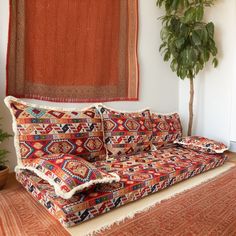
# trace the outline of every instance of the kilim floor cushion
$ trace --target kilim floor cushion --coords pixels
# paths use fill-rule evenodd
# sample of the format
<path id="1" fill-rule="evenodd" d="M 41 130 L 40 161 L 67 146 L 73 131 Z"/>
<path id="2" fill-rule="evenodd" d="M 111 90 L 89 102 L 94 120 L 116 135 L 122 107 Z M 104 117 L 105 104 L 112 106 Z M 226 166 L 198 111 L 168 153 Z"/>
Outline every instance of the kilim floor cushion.
<path id="1" fill-rule="evenodd" d="M 125 220 L 119 224 L 115 224 L 108 229 L 96 234 L 101 236 L 110 235 L 115 236 L 148 235 L 173 236 L 178 235 L 185 236 L 214 236 L 219 235 L 232 236 L 236 235 L 236 166 L 228 171 L 219 176 L 215 179 L 209 182 L 202 184 L 175 197 L 165 201 L 153 207 L 149 210 L 136 214 L 133 218 Z"/>
<path id="2" fill-rule="evenodd" d="M 120 182 L 111 184 L 105 184 L 97 185 L 84 192 L 79 192 L 69 199 L 63 199 L 55 194 L 53 187 L 39 177 L 29 171 L 24 170 L 17 173 L 17 179 L 35 198 L 38 201 L 65 226 L 68 227 L 79 224 L 102 214 L 131 202 L 142 198 L 150 194 L 154 193 L 171 186 L 179 182 L 222 165 L 228 157 L 219 154 L 213 155 L 202 154 L 180 147 L 164 148 L 151 153 L 143 153 L 127 157 L 122 157 L 109 161 L 98 161 L 94 163 L 95 167 L 109 173 L 112 172 L 120 176 Z"/>

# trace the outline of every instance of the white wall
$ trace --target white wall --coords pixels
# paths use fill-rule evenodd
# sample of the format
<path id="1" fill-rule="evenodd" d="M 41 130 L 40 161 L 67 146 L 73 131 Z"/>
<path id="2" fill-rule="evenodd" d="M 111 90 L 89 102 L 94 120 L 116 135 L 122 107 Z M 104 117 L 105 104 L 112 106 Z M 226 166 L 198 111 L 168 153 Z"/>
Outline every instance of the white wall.
<path id="1" fill-rule="evenodd" d="M 155 4 L 156 0 L 139 0 L 139 50 L 140 76 L 140 102 L 119 102 L 105 103 L 109 106 L 120 109 L 127 110 L 131 110 L 140 109 L 148 106 L 154 110 L 161 112 L 170 112 L 178 110 L 178 80 L 175 75 L 171 71 L 167 63 L 164 63 L 158 51 L 160 43 L 159 35 L 161 26 L 159 21 L 156 19 L 162 14 Z M 4 130 L 11 132 L 11 119 L 10 114 L 3 104 L 3 99 L 5 96 L 5 80 L 6 78 L 5 71 L 8 27 L 8 0 L 1 0 L 0 3 L 0 117 L 3 117 Z M 15 151 L 13 145 L 13 139 L 5 142 L 5 146 L 10 152 L 9 157 L 11 169 L 15 166 L 16 162 Z M 75 104 L 53 103 L 33 100 L 34 103 L 56 105 L 54 106 L 73 107 L 84 107 L 88 104 Z"/>
<path id="2" fill-rule="evenodd" d="M 210 64 L 196 79 L 196 87 L 195 106 L 194 111 L 195 115 L 194 120 L 194 134 L 206 136 L 229 144 L 232 135 L 236 136 L 236 134 L 232 134 L 231 121 L 233 119 L 231 114 L 232 110 L 231 102 L 232 94 L 232 85 L 236 78 L 235 67 L 236 69 L 236 59 L 235 55 L 236 49 L 235 45 L 236 39 L 236 29 L 235 25 L 236 21 L 236 1 L 221 0 L 216 2 L 214 6 L 207 10 L 207 20 L 211 20 L 214 22 L 216 29 L 216 40 L 219 51 L 218 57 L 219 61 L 219 65 L 215 70 Z M 179 82 L 179 110 L 186 123 L 188 116 L 188 106 L 189 80 Z M 236 92 L 236 86 L 233 91 Z M 234 114 L 236 109 L 234 105 Z"/>
<path id="3" fill-rule="evenodd" d="M 231 93 L 232 93 L 232 97 L 231 116 L 231 141 L 235 142 L 234 150 L 236 153 L 236 65 L 233 66 L 234 69 L 232 75 L 233 75 Z M 233 32 L 231 33 L 234 35 L 234 39 L 236 39 L 236 28 L 234 27 L 235 28 Z M 236 2 L 234 7 L 235 13 L 236 11 Z M 236 24 L 236 15 L 234 21 Z M 236 62 L 236 60 L 235 59 L 232 63 Z M 236 56 L 235 57 L 236 59 Z"/>
<path id="4" fill-rule="evenodd" d="M 232 98 L 231 115 L 231 128 L 230 132 L 231 148 L 232 151 L 236 152 L 236 73 L 236 69 L 234 69 L 234 75 L 233 79 L 231 92 L 232 92 Z M 234 38 L 236 39 L 236 32 Z"/>

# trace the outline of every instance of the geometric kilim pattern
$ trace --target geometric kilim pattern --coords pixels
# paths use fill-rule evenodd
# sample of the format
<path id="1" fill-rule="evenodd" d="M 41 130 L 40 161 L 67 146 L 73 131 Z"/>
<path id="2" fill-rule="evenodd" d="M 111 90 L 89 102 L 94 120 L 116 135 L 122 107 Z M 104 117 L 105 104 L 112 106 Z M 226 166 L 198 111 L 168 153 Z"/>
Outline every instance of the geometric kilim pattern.
<path id="1" fill-rule="evenodd" d="M 200 136 L 188 136 L 186 137 L 180 138 L 175 141 L 174 143 L 176 143 L 182 146 L 183 147 L 188 148 L 193 150 L 198 151 L 205 153 L 213 154 L 218 153 L 222 153 L 228 149 L 228 148 L 224 143 L 213 140 Z"/>
<path id="2" fill-rule="evenodd" d="M 121 179 L 120 182 L 101 184 L 94 186 L 85 191 L 76 193 L 72 198 L 66 200 L 56 195 L 53 187 L 49 185 L 46 181 L 29 171 L 25 170 L 17 174 L 17 178 L 33 196 L 57 218 L 63 225 L 68 227 L 79 224 L 85 221 L 109 211 L 113 209 L 144 197 L 174 184 L 221 165 L 224 163 L 227 157 L 223 154 L 204 154 L 180 147 L 165 147 L 158 150 L 147 153 L 141 153 L 130 156 L 124 156 L 108 161 L 98 161 L 92 164 L 99 169 L 109 172 L 113 172 L 119 175 Z M 74 170 L 73 165 L 69 169 L 73 172 Z"/>
<path id="3" fill-rule="evenodd" d="M 23 163 L 25 169 L 28 169 L 34 172 L 42 178 L 48 181 L 51 185 L 55 187 L 55 191 L 57 195 L 62 197 L 66 199 L 71 198 L 73 194 L 77 191 L 83 191 L 89 187 L 96 183 L 109 183 L 117 179 L 113 177 L 115 176 L 110 174 L 105 171 L 98 169 L 91 163 L 82 158 L 73 155 L 67 154 L 52 154 L 50 155 L 46 155 L 40 158 L 27 158 L 22 160 L 22 165 Z"/>
<path id="4" fill-rule="evenodd" d="M 142 112 L 120 112 L 109 109 L 102 106 L 98 106 L 102 115 L 104 124 L 104 137 L 105 143 L 109 157 L 114 158 L 124 155 L 130 155 L 144 151 L 151 151 L 152 124 L 149 110 L 145 110 Z"/>
<path id="5" fill-rule="evenodd" d="M 82 111 L 77 110 L 71 111 L 64 111 L 41 108 L 42 107 L 34 107 L 14 99 L 9 102 L 17 124 L 17 137 L 19 138 L 19 142 L 21 158 L 37 158 L 49 154 L 65 153 L 79 156 L 91 161 L 106 159 L 106 152 L 104 146 L 102 124 L 101 117 L 98 111 L 94 106 Z"/>
<path id="6" fill-rule="evenodd" d="M 174 113 L 169 115 L 163 115 L 156 113 L 152 113 L 151 118 L 152 118 L 153 128 L 153 132 L 152 143 L 158 148 L 171 144 L 177 139 L 181 137 L 182 137 L 182 127 L 180 119 L 178 113 Z"/>

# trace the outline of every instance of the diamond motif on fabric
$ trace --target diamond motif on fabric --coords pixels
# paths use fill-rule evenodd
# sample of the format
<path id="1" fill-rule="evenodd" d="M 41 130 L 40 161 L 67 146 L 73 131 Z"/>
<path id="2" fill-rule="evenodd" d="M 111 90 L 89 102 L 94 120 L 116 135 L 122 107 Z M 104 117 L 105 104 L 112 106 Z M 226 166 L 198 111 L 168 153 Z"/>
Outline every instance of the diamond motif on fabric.
<path id="1" fill-rule="evenodd" d="M 28 145 L 26 142 L 20 142 L 20 150 L 22 157 L 23 155 L 25 159 L 26 158 L 31 155 L 34 151 L 33 147 Z"/>
<path id="2" fill-rule="evenodd" d="M 28 125 L 28 127 L 27 125 L 25 129 L 26 133 L 32 133 L 36 130 L 35 129 L 34 125 Z M 23 126 L 22 125 L 22 127 L 23 127 Z"/>
<path id="3" fill-rule="evenodd" d="M 43 146 L 44 145 L 39 142 L 35 142 L 34 144 L 33 142 L 33 147 L 36 149 L 41 149 Z"/>
<path id="4" fill-rule="evenodd" d="M 94 151 L 98 151 L 102 148 L 103 144 L 103 142 L 97 137 L 93 138 L 91 138 L 87 139 L 85 143 L 84 142 L 84 147 L 90 151 L 92 152 Z"/>
<path id="5" fill-rule="evenodd" d="M 104 126 L 105 126 L 107 131 L 113 131 L 117 126 L 117 125 L 113 120 L 109 119 L 110 120 L 105 120 L 104 122 Z"/>
<path id="6" fill-rule="evenodd" d="M 131 131 L 136 131 L 140 128 L 140 124 L 136 121 L 135 120 L 127 119 L 124 125 L 125 125 L 128 130 Z"/>
<path id="7" fill-rule="evenodd" d="M 63 165 L 62 168 L 65 172 L 74 178 L 78 179 L 83 182 L 89 181 L 92 173 L 92 169 L 88 166 L 81 162 L 74 160 L 66 160 Z"/>
<path id="8" fill-rule="evenodd" d="M 43 151 L 39 150 L 38 150 L 33 154 L 37 157 L 42 157 L 45 153 Z"/>
<path id="9" fill-rule="evenodd" d="M 159 130 L 164 131 L 168 131 L 169 129 L 170 128 L 168 123 L 166 122 L 160 122 L 157 127 L 158 127 Z"/>
<path id="10" fill-rule="evenodd" d="M 75 141 L 75 142 L 77 146 L 80 146 L 84 143 L 82 141 L 78 139 L 78 140 Z"/>
<path id="11" fill-rule="evenodd" d="M 121 132 L 122 131 L 126 129 L 125 128 L 123 125 L 119 125 L 118 128 Z"/>
<path id="12" fill-rule="evenodd" d="M 42 117 L 46 112 L 44 112 L 46 111 L 38 108 L 30 107 L 28 107 L 26 111 L 32 115 L 33 117 L 38 118 Z"/>
<path id="13" fill-rule="evenodd" d="M 54 153 L 72 153 L 76 148 L 76 147 L 73 143 L 68 140 L 59 141 L 55 140 L 54 140 L 50 142 L 49 142 L 45 148 L 45 150 L 49 153 L 53 154 Z"/>

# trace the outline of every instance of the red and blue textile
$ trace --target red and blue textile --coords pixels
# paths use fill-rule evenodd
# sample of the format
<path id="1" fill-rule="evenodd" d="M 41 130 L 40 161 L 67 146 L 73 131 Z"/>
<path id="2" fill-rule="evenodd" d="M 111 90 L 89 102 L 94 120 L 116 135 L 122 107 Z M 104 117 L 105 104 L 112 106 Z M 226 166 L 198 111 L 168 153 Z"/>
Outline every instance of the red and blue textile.
<path id="1" fill-rule="evenodd" d="M 213 140 L 200 136 L 186 136 L 188 137 L 178 138 L 175 142 L 175 143 L 180 145 L 183 147 L 197 151 L 203 152 L 204 153 L 213 154 L 218 153 L 222 153 L 228 149 L 228 148 L 224 143 Z"/>
<path id="2" fill-rule="evenodd" d="M 123 155 L 130 155 L 138 153 L 145 151 L 150 151 L 152 146 L 151 140 L 152 134 L 152 125 L 151 118 L 149 110 L 145 110 L 141 112 L 121 112 L 106 108 L 107 107 L 100 106 L 100 110 L 102 117 L 104 125 L 104 139 L 107 151 L 108 156 L 111 158 L 116 158 Z"/>
<path id="3" fill-rule="evenodd" d="M 81 111 L 76 109 L 72 110 L 62 110 L 49 108 L 45 108 L 39 105 L 31 105 L 13 97 L 9 98 L 8 102 L 16 123 L 16 129 L 17 145 L 19 145 L 19 154 L 18 158 L 22 159 L 29 158 L 39 158 L 44 155 L 51 154 L 65 153 L 70 154 L 77 155 L 89 161 L 103 160 L 106 159 L 106 152 L 103 140 L 103 133 L 101 117 L 96 107 L 91 107 Z"/>
<path id="4" fill-rule="evenodd" d="M 59 220 L 64 226 L 68 227 L 79 224 L 85 221 L 109 211 L 113 209 L 144 197 L 148 195 L 159 191 L 185 179 L 187 179 L 201 173 L 214 168 L 223 164 L 227 157 L 223 154 L 218 154 L 212 155 L 204 154 L 180 147 L 171 147 L 167 148 L 163 148 L 159 150 L 147 153 L 142 153 L 130 156 L 125 156 L 109 161 L 99 161 L 94 163 L 96 167 L 109 172 L 114 172 L 120 176 L 121 180 L 120 182 L 109 184 L 101 184 L 94 186 L 86 191 L 78 193 L 71 198 L 66 200 L 56 195 L 54 189 L 45 181 L 31 172 L 23 170 L 17 174 L 17 178 L 29 192 Z"/>
<path id="5" fill-rule="evenodd" d="M 57 195 L 65 199 L 71 198 L 76 192 L 85 190 L 96 184 L 101 183 L 109 183 L 120 180 L 119 176 L 113 173 L 108 173 L 105 171 L 97 168 L 91 163 L 80 157 L 69 154 L 53 154 L 49 155 L 45 155 L 39 158 L 27 158 L 22 160 L 23 167 L 20 169 L 26 169 L 32 171 L 38 175 L 38 176 L 47 181 L 53 186 Z"/>
<path id="6" fill-rule="evenodd" d="M 177 138 L 182 137 L 182 128 L 180 118 L 178 114 L 179 113 L 175 113 L 167 115 L 160 114 L 156 113 L 152 113 L 153 132 L 152 139 L 152 144 L 158 148 L 169 145 L 170 144 L 171 145 Z"/>

